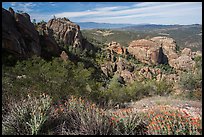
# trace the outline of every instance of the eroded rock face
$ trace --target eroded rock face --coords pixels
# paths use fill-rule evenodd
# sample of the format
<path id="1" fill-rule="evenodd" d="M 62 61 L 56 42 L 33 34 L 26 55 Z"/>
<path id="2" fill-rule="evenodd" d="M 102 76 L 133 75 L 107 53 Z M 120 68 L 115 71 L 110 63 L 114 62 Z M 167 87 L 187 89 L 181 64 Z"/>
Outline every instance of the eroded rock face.
<path id="1" fill-rule="evenodd" d="M 106 62 L 106 63 L 101 65 L 101 69 L 104 74 L 108 77 L 112 77 L 114 75 L 114 71 L 116 68 L 115 69 L 116 65 L 116 64 L 111 62 L 110 60 L 110 62 Z"/>
<path id="2" fill-rule="evenodd" d="M 168 60 L 174 59 L 178 58 L 178 55 L 176 51 L 176 46 L 177 48 L 176 41 L 173 39 L 168 37 L 164 37 L 158 36 L 159 37 L 154 37 L 150 39 L 158 44 L 156 45 L 161 45 L 161 46 L 163 49 L 164 54 L 167 56 Z"/>
<path id="3" fill-rule="evenodd" d="M 167 63 L 167 59 L 163 52 L 161 45 L 159 45 L 155 42 L 154 42 L 150 40 L 142 39 L 140 40 L 132 41 L 129 46 L 128 48 L 128 52 L 134 56 L 135 58 L 144 63 L 149 64 L 162 64 Z"/>
<path id="4" fill-rule="evenodd" d="M 29 57 L 33 55 L 40 55 L 41 53 L 41 48 L 39 44 L 39 37 L 38 33 L 35 29 L 34 25 L 31 23 L 29 14 L 23 13 L 24 14 L 15 13 L 10 7 L 10 11 L 8 11 L 2 8 L 2 48 L 15 55 L 20 56 Z"/>
<path id="5" fill-rule="evenodd" d="M 195 61 L 193 61 L 191 57 L 184 55 L 182 55 L 176 59 L 173 59 L 169 62 L 170 66 L 174 67 L 176 70 L 183 70 L 181 71 L 186 70 L 188 71 L 191 70 L 195 67 Z"/>
<path id="6" fill-rule="evenodd" d="M 111 51 L 112 55 L 114 51 L 115 53 L 119 54 L 126 54 L 126 48 L 123 48 L 120 44 L 120 43 L 115 42 L 111 41 L 113 42 L 109 43 L 107 49 Z"/>
<path id="7" fill-rule="evenodd" d="M 184 48 L 181 52 L 182 55 L 186 55 L 187 56 L 192 57 L 192 52 L 190 48 Z"/>
<path id="8" fill-rule="evenodd" d="M 140 69 L 139 74 L 143 76 L 144 78 L 151 79 L 154 77 L 152 76 L 156 76 L 156 79 L 158 79 L 162 76 L 159 76 L 162 74 L 161 69 L 157 68 L 153 69 L 155 68 L 148 67 L 144 67 Z"/>
<path id="9" fill-rule="evenodd" d="M 101 69 L 103 72 L 107 77 L 111 77 L 116 74 L 124 80 L 125 82 L 130 83 L 134 81 L 135 79 L 134 72 L 133 74 L 134 68 L 134 66 L 130 64 L 130 63 L 123 59 L 120 59 L 120 58 L 115 61 L 117 62 L 114 62 L 110 61 L 105 63 L 101 65 Z"/>
<path id="10" fill-rule="evenodd" d="M 59 56 L 61 51 L 60 47 L 58 45 L 53 36 L 53 34 L 52 30 L 51 30 L 47 27 L 45 23 L 41 23 L 43 24 L 38 24 L 37 29 L 38 33 L 39 31 L 40 37 L 39 35 L 40 39 L 40 44 L 42 47 L 42 52 L 41 56 L 49 58 L 53 56 Z"/>
<path id="11" fill-rule="evenodd" d="M 147 40 L 143 39 L 131 42 L 128 48 L 129 53 L 131 54 L 137 59 L 144 63 L 151 64 L 157 64 L 168 63 L 169 65 L 177 70 L 191 70 L 194 68 L 195 64 L 195 62 L 191 59 L 194 58 L 196 55 L 196 53 L 192 52 L 191 49 L 187 48 L 186 48 L 181 51 L 181 55 L 180 56 L 177 52 L 177 46 L 175 40 L 171 38 L 165 37 L 154 37 L 149 40 Z"/>
<path id="12" fill-rule="evenodd" d="M 47 27 L 53 31 L 54 36 L 58 42 L 62 42 L 64 44 L 75 47 L 82 47 L 82 36 L 79 25 L 75 24 L 69 20 L 65 18 L 58 18 L 56 19 L 52 19 L 48 21 L 47 26 Z"/>

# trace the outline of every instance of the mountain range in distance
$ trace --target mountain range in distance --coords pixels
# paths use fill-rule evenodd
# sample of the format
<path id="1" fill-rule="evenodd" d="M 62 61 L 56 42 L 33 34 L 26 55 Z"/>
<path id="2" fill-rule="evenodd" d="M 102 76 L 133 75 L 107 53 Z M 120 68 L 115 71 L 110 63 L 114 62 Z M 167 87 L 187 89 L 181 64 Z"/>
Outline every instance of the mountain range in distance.
<path id="1" fill-rule="evenodd" d="M 104 23 L 88 22 L 76 22 L 76 24 L 78 24 L 82 30 L 85 29 L 112 29 L 129 30 L 147 30 L 152 29 L 150 30 L 155 29 L 162 29 L 183 27 L 192 27 L 196 26 L 194 27 L 203 26 L 200 24 L 184 25 L 174 24 L 176 25 L 170 25 L 154 24 L 119 24 L 115 23 L 117 24 L 111 23 Z"/>
<path id="2" fill-rule="evenodd" d="M 107 23 L 103 23 L 89 22 L 77 22 L 75 23 L 79 25 L 81 29 L 110 29 L 121 28 L 125 27 L 134 26 L 134 24 L 117 24 Z"/>

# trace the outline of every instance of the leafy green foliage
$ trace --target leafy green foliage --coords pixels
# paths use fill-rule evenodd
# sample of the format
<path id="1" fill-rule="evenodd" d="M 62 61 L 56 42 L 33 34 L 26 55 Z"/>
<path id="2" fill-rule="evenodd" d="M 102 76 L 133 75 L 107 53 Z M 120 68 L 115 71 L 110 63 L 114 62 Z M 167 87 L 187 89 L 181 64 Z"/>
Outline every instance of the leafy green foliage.
<path id="1" fill-rule="evenodd" d="M 9 75 L 3 75 L 3 87 L 5 94 L 10 94 L 16 97 L 16 98 L 24 96 L 29 92 L 36 94 L 36 95 L 43 92 L 53 95 L 54 99 L 61 98 L 65 95 L 72 95 L 70 94 L 89 96 L 87 88 L 88 85 L 92 89 L 96 90 L 96 82 L 91 79 L 93 71 L 93 69 L 86 69 L 82 63 L 75 64 L 69 61 L 65 62 L 58 58 L 54 58 L 53 60 L 48 62 L 44 60 L 39 57 L 34 57 L 24 61 L 18 62 L 14 68 L 13 67 Z M 7 74 L 5 69 L 2 71 Z M 19 78 L 24 75 L 26 77 Z"/>
<path id="2" fill-rule="evenodd" d="M 118 76 L 116 75 L 114 75 L 114 76 L 111 80 L 108 88 L 103 91 L 102 92 L 101 97 L 102 95 L 105 99 L 106 97 L 106 101 L 110 101 L 111 100 L 113 104 L 112 105 L 119 103 L 130 102 L 131 100 L 134 101 L 142 99 L 142 98 L 157 95 L 167 95 L 171 93 L 172 89 L 172 84 L 167 82 L 168 81 L 159 81 L 147 79 L 146 80 L 142 82 L 138 81 L 134 81 L 133 83 L 126 85 L 127 86 L 121 84 L 118 80 Z"/>

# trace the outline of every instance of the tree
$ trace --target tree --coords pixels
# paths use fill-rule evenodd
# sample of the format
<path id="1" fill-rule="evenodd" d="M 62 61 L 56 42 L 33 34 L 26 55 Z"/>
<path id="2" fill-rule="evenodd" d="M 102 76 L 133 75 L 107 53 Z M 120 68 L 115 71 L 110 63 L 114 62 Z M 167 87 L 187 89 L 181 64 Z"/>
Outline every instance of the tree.
<path id="1" fill-rule="evenodd" d="M 35 26 L 36 24 L 36 19 L 33 19 L 32 22 Z"/>
<path id="2" fill-rule="evenodd" d="M 18 10 L 17 9 L 17 13 L 21 13 L 20 14 L 24 13 L 24 11 Z"/>

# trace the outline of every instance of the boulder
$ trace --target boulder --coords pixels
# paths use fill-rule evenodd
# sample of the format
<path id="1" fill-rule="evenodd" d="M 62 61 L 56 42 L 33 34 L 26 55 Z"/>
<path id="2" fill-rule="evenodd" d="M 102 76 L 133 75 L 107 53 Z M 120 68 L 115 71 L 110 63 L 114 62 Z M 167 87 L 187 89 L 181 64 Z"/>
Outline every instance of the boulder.
<path id="1" fill-rule="evenodd" d="M 68 56 L 66 52 L 65 51 L 61 51 L 63 52 L 60 54 L 60 56 L 63 61 L 67 61 L 68 60 Z"/>

